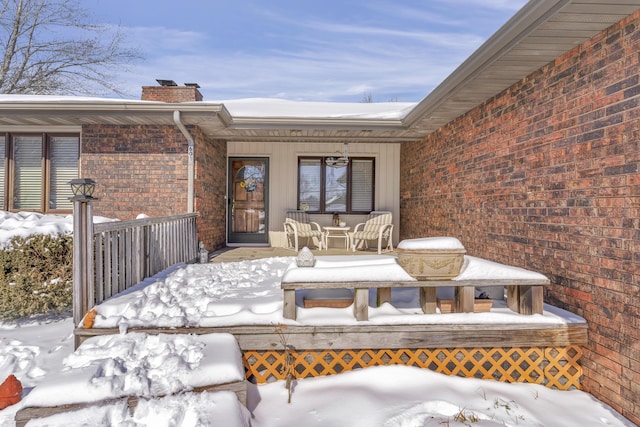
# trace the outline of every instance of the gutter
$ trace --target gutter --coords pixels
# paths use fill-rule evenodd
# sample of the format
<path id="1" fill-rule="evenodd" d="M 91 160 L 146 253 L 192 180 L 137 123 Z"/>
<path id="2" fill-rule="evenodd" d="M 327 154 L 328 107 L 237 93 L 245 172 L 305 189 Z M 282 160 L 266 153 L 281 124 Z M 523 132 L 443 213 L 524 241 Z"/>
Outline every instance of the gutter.
<path id="1" fill-rule="evenodd" d="M 194 197 L 195 199 L 194 190 L 195 173 L 194 150 L 194 140 L 192 136 L 184 125 L 181 120 L 181 114 L 179 110 L 174 110 L 173 117 L 174 122 L 186 139 L 188 143 L 188 175 L 187 180 L 188 184 L 187 195 L 187 213 L 194 213 Z"/>

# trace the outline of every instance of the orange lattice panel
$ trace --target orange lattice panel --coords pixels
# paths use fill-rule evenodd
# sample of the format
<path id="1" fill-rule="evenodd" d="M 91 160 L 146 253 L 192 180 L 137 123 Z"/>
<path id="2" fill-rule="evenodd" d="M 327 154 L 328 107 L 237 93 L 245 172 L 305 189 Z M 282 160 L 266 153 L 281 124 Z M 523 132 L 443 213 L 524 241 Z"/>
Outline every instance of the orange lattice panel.
<path id="1" fill-rule="evenodd" d="M 296 378 L 303 378 L 330 375 L 371 366 L 384 366 L 397 364 L 428 369 L 445 374 L 472 378 L 491 379 L 504 382 L 521 382 L 541 384 L 558 389 L 580 389 L 580 377 L 583 372 L 579 362 L 582 352 L 578 346 L 565 347 L 537 348 L 465 348 L 441 349 L 323 350 L 319 351 L 291 350 L 292 372 Z M 260 383 L 284 379 L 284 373 L 290 371 L 285 366 L 285 353 L 280 350 L 267 350 L 265 351 L 244 351 L 244 361 L 248 379 Z"/>

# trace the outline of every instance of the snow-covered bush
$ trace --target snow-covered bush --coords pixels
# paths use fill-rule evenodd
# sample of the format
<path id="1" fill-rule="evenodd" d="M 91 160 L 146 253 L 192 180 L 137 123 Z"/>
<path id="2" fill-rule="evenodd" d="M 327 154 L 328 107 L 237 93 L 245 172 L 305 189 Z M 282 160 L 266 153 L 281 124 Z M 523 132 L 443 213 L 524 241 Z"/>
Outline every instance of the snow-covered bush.
<path id="1" fill-rule="evenodd" d="M 0 319 L 14 319 L 20 317 L 70 310 L 72 302 L 72 237 L 68 235 L 61 235 L 38 234 L 25 237 L 15 237 L 11 239 L 4 249 L 0 249 Z"/>

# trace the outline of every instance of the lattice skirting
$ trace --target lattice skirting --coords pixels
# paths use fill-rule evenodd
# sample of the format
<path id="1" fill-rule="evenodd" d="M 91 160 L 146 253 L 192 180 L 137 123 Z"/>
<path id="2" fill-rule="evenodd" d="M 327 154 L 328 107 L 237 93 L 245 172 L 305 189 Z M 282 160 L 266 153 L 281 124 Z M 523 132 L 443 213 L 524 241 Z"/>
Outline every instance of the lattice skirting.
<path id="1" fill-rule="evenodd" d="M 426 368 L 443 374 L 484 379 L 491 379 L 504 382 L 521 382 L 542 384 L 548 387 L 562 390 L 581 389 L 580 379 L 582 374 L 582 369 L 579 363 L 582 352 L 579 346 L 568 347 L 524 348 L 473 348 L 427 349 L 333 350 L 316 351 L 290 350 L 288 355 L 282 350 L 244 351 L 244 361 L 248 379 L 260 383 L 286 379 L 287 371 L 292 373 L 295 378 L 303 378 L 330 375 L 366 367 L 398 364 Z M 284 363 L 288 358 L 289 364 Z"/>

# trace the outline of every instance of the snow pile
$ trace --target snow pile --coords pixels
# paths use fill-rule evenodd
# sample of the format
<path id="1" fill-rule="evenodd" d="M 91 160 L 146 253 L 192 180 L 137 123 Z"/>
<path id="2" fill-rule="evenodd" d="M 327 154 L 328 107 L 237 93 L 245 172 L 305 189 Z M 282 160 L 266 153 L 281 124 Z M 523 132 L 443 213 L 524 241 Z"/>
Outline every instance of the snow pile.
<path id="1" fill-rule="evenodd" d="M 119 327 L 124 330 L 128 327 L 142 327 L 152 325 L 164 327 L 199 326 L 214 326 L 240 324 L 267 324 L 278 323 L 281 317 L 283 295 L 279 284 L 286 268 L 291 263 L 292 257 L 275 257 L 266 259 L 228 263 L 197 264 L 189 265 L 179 269 L 163 279 L 156 281 L 124 295 L 108 300 L 96 308 L 98 313 L 94 327 Z"/>
<path id="2" fill-rule="evenodd" d="M 15 237 L 21 237 L 25 238 L 30 235 L 47 235 L 70 234 L 73 232 L 73 215 L 47 215 L 31 212 L 21 212 L 15 213 L 4 211 L 0 211 L 0 249 L 6 248 L 10 240 Z M 110 222 L 115 220 L 98 216 L 94 216 L 94 223 Z"/>
<path id="3" fill-rule="evenodd" d="M 286 391 L 281 383 L 263 385 L 258 387 L 260 401 L 253 411 L 255 427 L 269 426 L 273 427 L 302 425 L 306 427 L 319 426 L 350 426 L 416 427 L 461 426 L 485 427 L 494 426 L 633 426 L 588 394 L 578 391 L 562 391 L 550 389 L 540 385 L 519 383 L 507 384 L 494 381 L 447 376 L 424 369 L 402 366 L 387 366 L 355 370 L 334 376 L 312 378 L 296 381 L 291 405 L 286 405 Z"/>
<path id="4" fill-rule="evenodd" d="M 465 249 L 462 243 L 457 238 L 451 237 L 428 237 L 426 238 L 406 239 L 399 242 L 397 246 L 398 249 L 409 250 L 463 250 Z"/>
<path id="5" fill-rule="evenodd" d="M 392 120 L 398 120 L 403 118 L 415 107 L 416 103 L 390 102 L 364 103 L 348 103 L 296 101 L 273 98 L 247 98 L 243 99 L 237 99 L 217 101 L 225 106 L 233 117 L 239 117 L 264 118 L 262 117 L 317 118 L 385 119 Z"/>
<path id="6" fill-rule="evenodd" d="M 244 370 L 237 342 L 231 334 L 209 334 L 198 336 L 179 334 L 148 335 L 143 333 L 132 333 L 93 337 L 84 342 L 78 349 L 63 361 L 64 369 L 50 375 L 24 399 L 24 406 L 56 406 L 86 402 L 96 402 L 126 396 L 151 397 L 189 391 L 195 388 L 244 381 Z"/>
<path id="7" fill-rule="evenodd" d="M 72 427 L 76 426 L 109 427 L 119 426 L 188 427 L 250 427 L 250 412 L 238 402 L 235 394 L 231 392 L 221 392 L 211 393 L 203 392 L 201 393 L 186 393 L 178 395 L 172 395 L 154 399 L 140 399 L 131 415 L 126 401 L 91 407 L 84 409 L 32 420 L 28 423 L 28 427 Z"/>
<path id="8" fill-rule="evenodd" d="M 0 248 L 5 248 L 9 241 L 15 237 L 21 237 L 25 238 L 30 235 L 37 234 L 49 235 L 66 234 L 71 234 L 73 230 L 73 220 L 71 215 L 65 216 L 44 215 L 31 212 L 23 212 L 13 213 L 4 211 L 0 211 Z"/>
<path id="9" fill-rule="evenodd" d="M 395 257 L 382 255 L 364 255 L 360 256 L 317 256 L 314 268 L 298 267 L 295 262 L 291 263 L 287 269 L 282 280 L 286 283 L 301 282 L 333 282 L 356 281 L 415 281 L 397 262 Z"/>
<path id="10" fill-rule="evenodd" d="M 37 358 L 40 353 L 40 347 L 36 345 L 25 345 L 22 341 L 14 339 L 0 338 L 0 383 L 11 374 L 20 375 L 20 378 L 33 380 L 41 377 L 47 373 L 37 366 Z"/>
<path id="11" fill-rule="evenodd" d="M 451 280 L 479 280 L 502 279 L 516 279 L 547 280 L 546 276 L 540 273 L 518 267 L 503 264 L 475 257 L 465 255 L 464 262 L 459 275 Z"/>
<path id="12" fill-rule="evenodd" d="M 79 349 L 64 360 L 66 371 L 83 368 L 93 365 L 96 371 L 90 382 L 97 387 L 109 387 L 116 396 L 126 395 L 155 396 L 174 393 L 178 391 L 189 389 L 189 385 L 184 382 L 188 372 L 198 367 L 201 360 L 204 356 L 203 350 L 204 344 L 195 337 L 186 335 L 169 336 L 165 335 L 149 336 L 137 333 L 122 336 L 118 335 L 103 336 L 80 345 Z"/>

